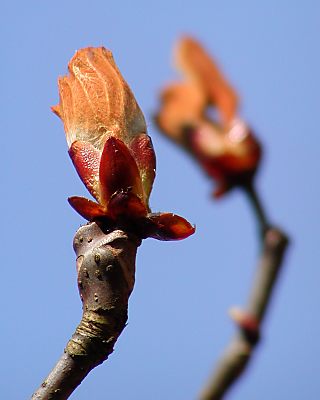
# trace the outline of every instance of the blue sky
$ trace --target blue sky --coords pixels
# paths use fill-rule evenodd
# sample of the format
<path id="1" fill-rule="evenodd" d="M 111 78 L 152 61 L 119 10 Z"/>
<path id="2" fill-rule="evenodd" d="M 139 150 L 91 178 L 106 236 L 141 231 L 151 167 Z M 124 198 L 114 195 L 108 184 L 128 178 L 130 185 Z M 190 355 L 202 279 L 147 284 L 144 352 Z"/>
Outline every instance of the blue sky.
<path id="1" fill-rule="evenodd" d="M 319 300 L 319 154 L 320 58 L 319 54 L 320 6 L 317 1 L 293 2 L 272 0 L 268 2 L 244 1 L 150 2 L 61 1 L 50 2 L 32 1 L 26 2 L 11 1 L 2 5 L 0 30 L 2 43 L 1 89 L 3 211 L 1 240 L 2 246 L 2 329 L 1 398 L 12 400 L 28 398 L 57 360 L 81 316 L 81 303 L 77 292 L 74 254 L 72 248 L 73 235 L 83 221 L 65 201 L 69 195 L 87 195 L 69 160 L 61 121 L 51 113 L 50 106 L 58 102 L 57 77 L 66 73 L 67 64 L 77 48 L 103 45 L 112 50 L 118 65 L 133 91 L 146 117 L 157 155 L 157 176 L 151 199 L 153 211 L 174 211 L 197 225 L 197 232 L 193 237 L 178 243 L 165 243 L 147 239 L 139 249 L 135 290 L 130 299 L 129 322 L 109 360 L 90 374 L 70 399 L 194 399 L 235 330 L 226 313 L 230 306 L 245 304 L 259 249 L 255 222 L 243 194 L 236 191 L 216 203 L 210 198 L 211 184 L 191 160 L 159 134 L 152 122 L 152 115 L 157 108 L 157 93 L 163 84 L 178 77 L 171 64 L 171 48 L 180 35 L 187 33 L 196 36 L 217 59 L 242 98 L 241 115 L 253 126 L 265 148 L 264 160 L 258 176 L 257 184 L 272 220 L 287 230 L 292 239 L 292 244 L 265 323 L 263 340 L 246 375 L 233 389 L 228 399 L 318 399 L 320 391 L 318 371 L 320 325 Z"/>

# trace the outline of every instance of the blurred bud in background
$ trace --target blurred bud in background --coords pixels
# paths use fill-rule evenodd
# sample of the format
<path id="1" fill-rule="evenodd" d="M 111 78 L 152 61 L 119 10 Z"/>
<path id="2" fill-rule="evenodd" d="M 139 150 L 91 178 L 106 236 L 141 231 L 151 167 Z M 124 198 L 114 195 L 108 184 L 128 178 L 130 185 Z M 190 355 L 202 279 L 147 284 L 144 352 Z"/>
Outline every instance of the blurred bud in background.
<path id="1" fill-rule="evenodd" d="M 232 188 L 238 186 L 250 185 L 261 159 L 261 148 L 259 143 L 248 126 L 238 115 L 238 98 L 236 93 L 223 76 L 216 64 L 197 41 L 188 37 L 183 37 L 179 42 L 175 50 L 175 64 L 184 77 L 183 81 L 169 84 L 160 92 L 160 108 L 155 119 L 160 130 L 167 136 L 186 149 L 198 162 L 207 174 L 216 181 L 215 197 L 219 197 Z"/>

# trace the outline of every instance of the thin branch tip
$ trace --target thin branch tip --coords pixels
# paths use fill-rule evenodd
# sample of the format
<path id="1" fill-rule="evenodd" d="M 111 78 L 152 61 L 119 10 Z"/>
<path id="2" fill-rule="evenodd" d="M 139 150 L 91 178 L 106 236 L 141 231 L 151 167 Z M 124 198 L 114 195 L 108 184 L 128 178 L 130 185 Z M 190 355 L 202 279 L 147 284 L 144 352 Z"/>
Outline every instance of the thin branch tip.
<path id="1" fill-rule="evenodd" d="M 283 264 L 283 260 L 289 241 L 288 235 L 281 229 L 270 225 L 264 232 L 261 253 L 257 268 L 256 275 L 253 282 L 247 306 L 244 309 L 235 307 L 230 310 L 231 317 L 235 322 L 237 326 L 237 333 L 223 354 L 205 388 L 200 396 L 200 400 L 218 400 L 223 399 L 225 394 L 239 378 L 246 369 L 249 364 L 255 349 L 260 340 L 263 321 L 269 306 L 275 284 L 277 280 Z M 259 219 L 259 212 L 256 217 Z"/>

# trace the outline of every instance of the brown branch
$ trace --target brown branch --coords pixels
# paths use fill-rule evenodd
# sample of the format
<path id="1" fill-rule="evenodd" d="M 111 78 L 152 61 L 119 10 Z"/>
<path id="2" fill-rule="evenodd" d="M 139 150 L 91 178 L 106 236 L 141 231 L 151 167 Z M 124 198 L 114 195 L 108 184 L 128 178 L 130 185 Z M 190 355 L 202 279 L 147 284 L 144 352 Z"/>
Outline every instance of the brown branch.
<path id="1" fill-rule="evenodd" d="M 113 350 L 115 343 L 125 326 L 127 319 L 128 299 L 133 289 L 135 277 L 135 260 L 137 248 L 142 241 L 120 230 L 106 231 L 95 223 L 89 223 L 78 230 L 74 239 L 74 247 L 77 257 L 78 286 L 81 299 L 83 303 L 83 316 L 75 332 L 66 347 L 63 354 L 52 371 L 33 395 L 31 400 L 66 400 L 92 369 L 106 360 Z"/>
<path id="2" fill-rule="evenodd" d="M 212 376 L 206 386 L 200 397 L 201 400 L 215 400 L 222 399 L 226 393 L 245 370 L 249 363 L 254 350 L 260 339 L 260 329 L 272 295 L 273 289 L 281 268 L 284 256 L 288 243 L 288 239 L 285 233 L 278 229 L 269 225 L 257 196 L 251 187 L 248 192 L 258 220 L 263 236 L 262 250 L 255 277 L 252 286 L 247 306 L 245 310 L 241 310 L 235 308 L 231 310 L 231 315 L 238 327 L 238 332 L 224 352 Z"/>
<path id="3" fill-rule="evenodd" d="M 262 241 L 266 231 L 271 225 L 267 217 L 265 209 L 257 192 L 251 178 L 241 186 L 248 199 L 253 211 L 261 233 Z"/>

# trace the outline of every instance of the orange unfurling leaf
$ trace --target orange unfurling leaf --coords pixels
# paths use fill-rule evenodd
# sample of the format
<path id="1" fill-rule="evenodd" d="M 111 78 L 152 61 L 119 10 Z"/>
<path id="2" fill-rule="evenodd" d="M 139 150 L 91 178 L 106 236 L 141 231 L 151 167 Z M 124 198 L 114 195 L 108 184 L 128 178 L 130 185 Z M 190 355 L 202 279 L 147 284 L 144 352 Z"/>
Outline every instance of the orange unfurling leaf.
<path id="1" fill-rule="evenodd" d="M 238 102 L 238 98 L 235 91 L 225 79 L 212 57 L 208 55 L 204 48 L 194 39 L 190 37 L 184 37 L 179 42 L 175 52 L 176 64 L 179 69 L 192 81 L 198 84 L 207 97 L 207 101 L 217 108 L 221 115 L 223 125 L 227 126 L 237 114 Z"/>
<path id="2" fill-rule="evenodd" d="M 172 83 L 165 87 L 160 94 L 161 108 L 156 117 L 156 121 L 159 127 L 173 140 L 177 142 L 183 143 L 182 129 L 186 126 L 196 126 L 203 117 L 204 110 L 206 106 L 206 99 L 199 87 L 192 83 Z"/>
<path id="3" fill-rule="evenodd" d="M 111 52 L 102 47 L 96 48 L 89 47 L 77 51 L 68 66 L 70 74 L 59 79 L 60 102 L 58 106 L 53 107 L 53 111 L 63 120 L 69 147 L 77 140 L 89 142 L 101 151 L 107 138 L 112 136 L 120 139 L 127 144 L 135 135 L 147 131 L 144 117 L 129 87 L 123 78 L 115 63 Z"/>

